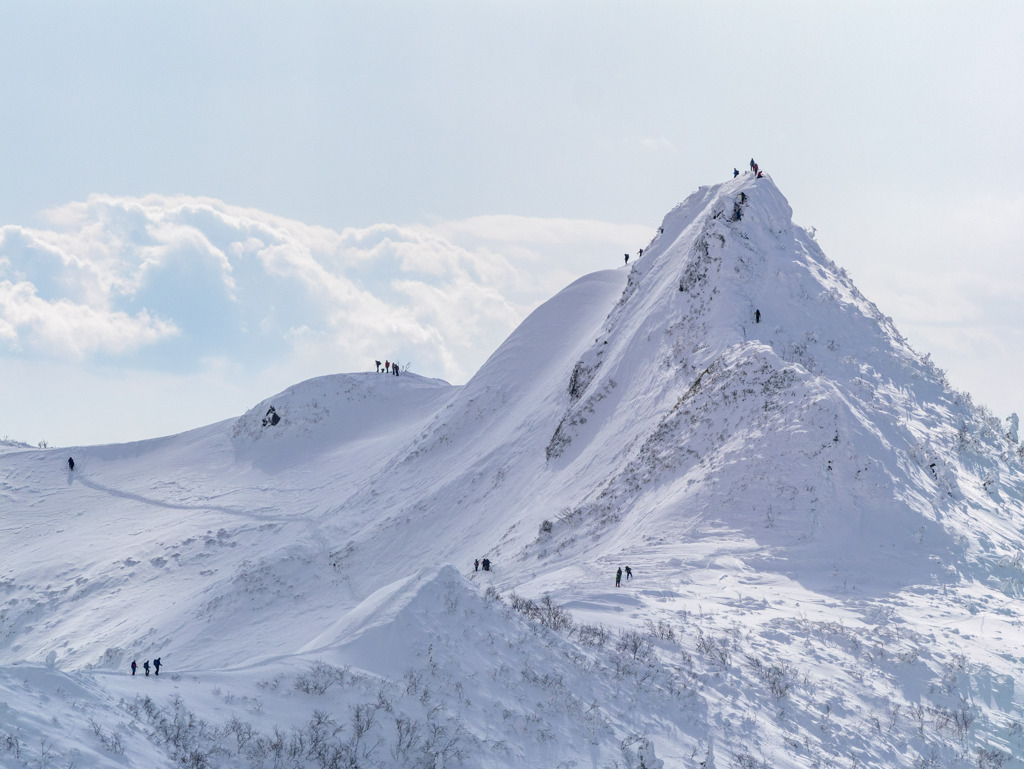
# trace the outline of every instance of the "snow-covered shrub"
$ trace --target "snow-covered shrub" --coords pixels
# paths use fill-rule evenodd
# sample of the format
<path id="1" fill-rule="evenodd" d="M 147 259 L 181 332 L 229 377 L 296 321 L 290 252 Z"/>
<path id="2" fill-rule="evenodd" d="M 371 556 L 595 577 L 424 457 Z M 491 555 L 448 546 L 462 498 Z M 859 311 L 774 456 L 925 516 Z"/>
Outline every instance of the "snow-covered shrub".
<path id="1" fill-rule="evenodd" d="M 324 695 L 330 687 L 335 684 L 343 685 L 348 671 L 328 664 L 319 660 L 307 671 L 296 677 L 294 684 L 295 689 L 307 694 Z"/>

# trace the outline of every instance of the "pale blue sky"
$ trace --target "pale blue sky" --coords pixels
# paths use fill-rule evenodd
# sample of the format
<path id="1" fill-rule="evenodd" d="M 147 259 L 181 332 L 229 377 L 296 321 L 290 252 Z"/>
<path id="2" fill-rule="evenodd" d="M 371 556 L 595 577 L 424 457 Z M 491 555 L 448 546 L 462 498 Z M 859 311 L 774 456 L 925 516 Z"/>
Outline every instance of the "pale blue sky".
<path id="1" fill-rule="evenodd" d="M 217 259 L 197 261 L 181 228 L 161 236 L 157 269 L 145 268 L 147 232 L 187 195 L 215 201 L 199 228 L 216 248 L 218 226 L 227 246 L 248 227 L 312 225 L 288 242 L 355 286 L 382 337 L 360 331 L 368 345 L 391 349 L 406 339 L 417 372 L 463 382 L 525 313 L 578 274 L 615 264 L 671 207 L 699 186 L 720 181 L 755 155 L 790 200 L 798 224 L 817 227 L 819 243 L 922 351 L 930 351 L 952 380 L 1001 415 L 1021 409 L 1024 201 L 1017 179 L 1024 178 L 1024 3 L 1016 2 L 340 2 L 0 2 L 0 221 L 21 270 L 0 279 L 37 289 L 16 318 L 9 298 L 6 337 L 0 322 L 0 436 L 65 443 L 121 440 L 172 432 L 233 415 L 302 377 L 362 367 L 363 349 L 335 341 L 351 321 L 331 313 L 349 288 L 318 304 L 285 280 L 236 276 L 237 295 L 216 279 Z M 34 393 L 80 389 L 95 404 L 89 417 Z M 21 228 L 63 243 L 62 257 L 38 257 Z M 82 268 L 95 292 L 68 276 L 68 254 L 85 254 L 103 268 Z M 146 399 L 176 393 L 191 405 L 161 411 Z M 377 249 L 383 226 L 398 227 L 398 252 Z M 117 274 L 135 275 L 139 283 L 106 293 Z M 85 204 L 90 195 L 108 196 L 111 204 Z M 117 410 L 104 406 L 105 393 L 116 393 Z M 132 210 L 129 199 L 158 196 Z M 271 338 L 275 355 L 260 363 Z"/>

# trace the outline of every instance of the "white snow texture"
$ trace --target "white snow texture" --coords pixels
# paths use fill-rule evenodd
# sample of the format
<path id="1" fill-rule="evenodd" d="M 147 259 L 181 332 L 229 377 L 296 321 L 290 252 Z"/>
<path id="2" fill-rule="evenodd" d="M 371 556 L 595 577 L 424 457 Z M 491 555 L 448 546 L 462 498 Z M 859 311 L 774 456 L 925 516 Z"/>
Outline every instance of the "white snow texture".
<path id="1" fill-rule="evenodd" d="M 581 278 L 533 312 L 462 388 L 410 374 L 345 373 L 306 381 L 255 406 L 236 420 L 139 443 L 52 449 L 0 445 L 0 765 L 7 767 L 568 767 L 671 769 L 675 767 L 1021 767 L 1024 753 L 1020 603 L 1024 581 L 1024 472 L 1015 416 L 1003 422 L 949 385 L 791 218 L 790 206 L 771 180 L 747 175 L 697 192 L 669 213 L 639 260 Z M 158 677 L 140 668 L 156 657 L 164 663 Z M 473 561 L 487 557 L 493 569 L 475 571 Z M 272 405 L 282 421 L 263 423 Z"/>

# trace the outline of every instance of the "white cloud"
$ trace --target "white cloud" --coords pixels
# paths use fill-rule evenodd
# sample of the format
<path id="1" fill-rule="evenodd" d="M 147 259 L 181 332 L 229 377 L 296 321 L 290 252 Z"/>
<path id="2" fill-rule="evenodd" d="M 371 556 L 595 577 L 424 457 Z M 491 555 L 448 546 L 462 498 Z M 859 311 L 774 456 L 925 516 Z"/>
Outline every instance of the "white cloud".
<path id="1" fill-rule="evenodd" d="M 277 390 L 309 377 L 339 371 L 369 370 L 375 358 L 401 359 L 421 374 L 463 383 L 532 309 L 584 272 L 621 265 L 621 254 L 647 244 L 649 228 L 588 221 L 501 216 L 406 226 L 385 224 L 335 231 L 206 198 L 150 195 L 138 199 L 97 195 L 46 213 L 49 229 L 2 228 L 0 242 L 0 355 L 31 373 L 33 366 L 77 366 L 98 391 L 104 378 L 111 375 L 110 392 L 122 399 L 125 382 L 146 381 L 153 392 L 190 392 L 189 413 L 198 414 L 196 394 L 218 387 L 224 392 L 246 392 L 238 412 Z M 109 440 L 153 436 L 171 430 L 162 409 L 150 409 L 150 416 L 104 438 Z M 58 430 L 46 430 L 48 440 L 66 442 Z M 179 382 L 179 387 L 152 385 L 155 380 Z M 38 405 L 34 419 L 47 413 Z"/>
<path id="2" fill-rule="evenodd" d="M 24 282 L 0 281 L 0 338 L 18 351 L 29 347 L 54 354 L 81 357 L 94 353 L 121 354 L 132 352 L 143 346 L 177 335 L 178 331 L 174 324 L 151 316 L 145 309 L 132 317 L 123 312 L 96 309 L 64 299 L 53 301 L 46 301 L 37 296 L 34 285 Z"/>

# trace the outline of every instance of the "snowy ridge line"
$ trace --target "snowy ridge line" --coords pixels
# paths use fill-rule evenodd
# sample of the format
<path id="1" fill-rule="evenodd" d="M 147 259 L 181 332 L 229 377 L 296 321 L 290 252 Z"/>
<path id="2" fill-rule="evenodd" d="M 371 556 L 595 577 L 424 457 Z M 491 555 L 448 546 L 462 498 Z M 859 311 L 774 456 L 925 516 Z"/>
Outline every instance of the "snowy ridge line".
<path id="1" fill-rule="evenodd" d="M 89 477 L 67 484 L 66 451 L 11 451 L 0 455 L 0 542 L 15 542 L 0 564 L 0 764 L 164 767 L 434 769 L 537 767 L 590 769 L 900 767 L 911 769 L 1001 769 L 1024 766 L 1024 623 L 1024 468 L 1015 415 L 1002 422 L 951 386 L 799 226 L 772 179 L 745 175 L 699 190 L 669 212 L 643 256 L 623 268 L 581 277 L 534 311 L 462 388 L 410 376 L 339 374 L 296 384 L 231 421 L 145 444 L 74 449 Z M 158 657 L 165 663 L 159 679 L 128 675 L 128 663 Z M 282 418 L 276 426 L 262 424 L 270 404 Z"/>

